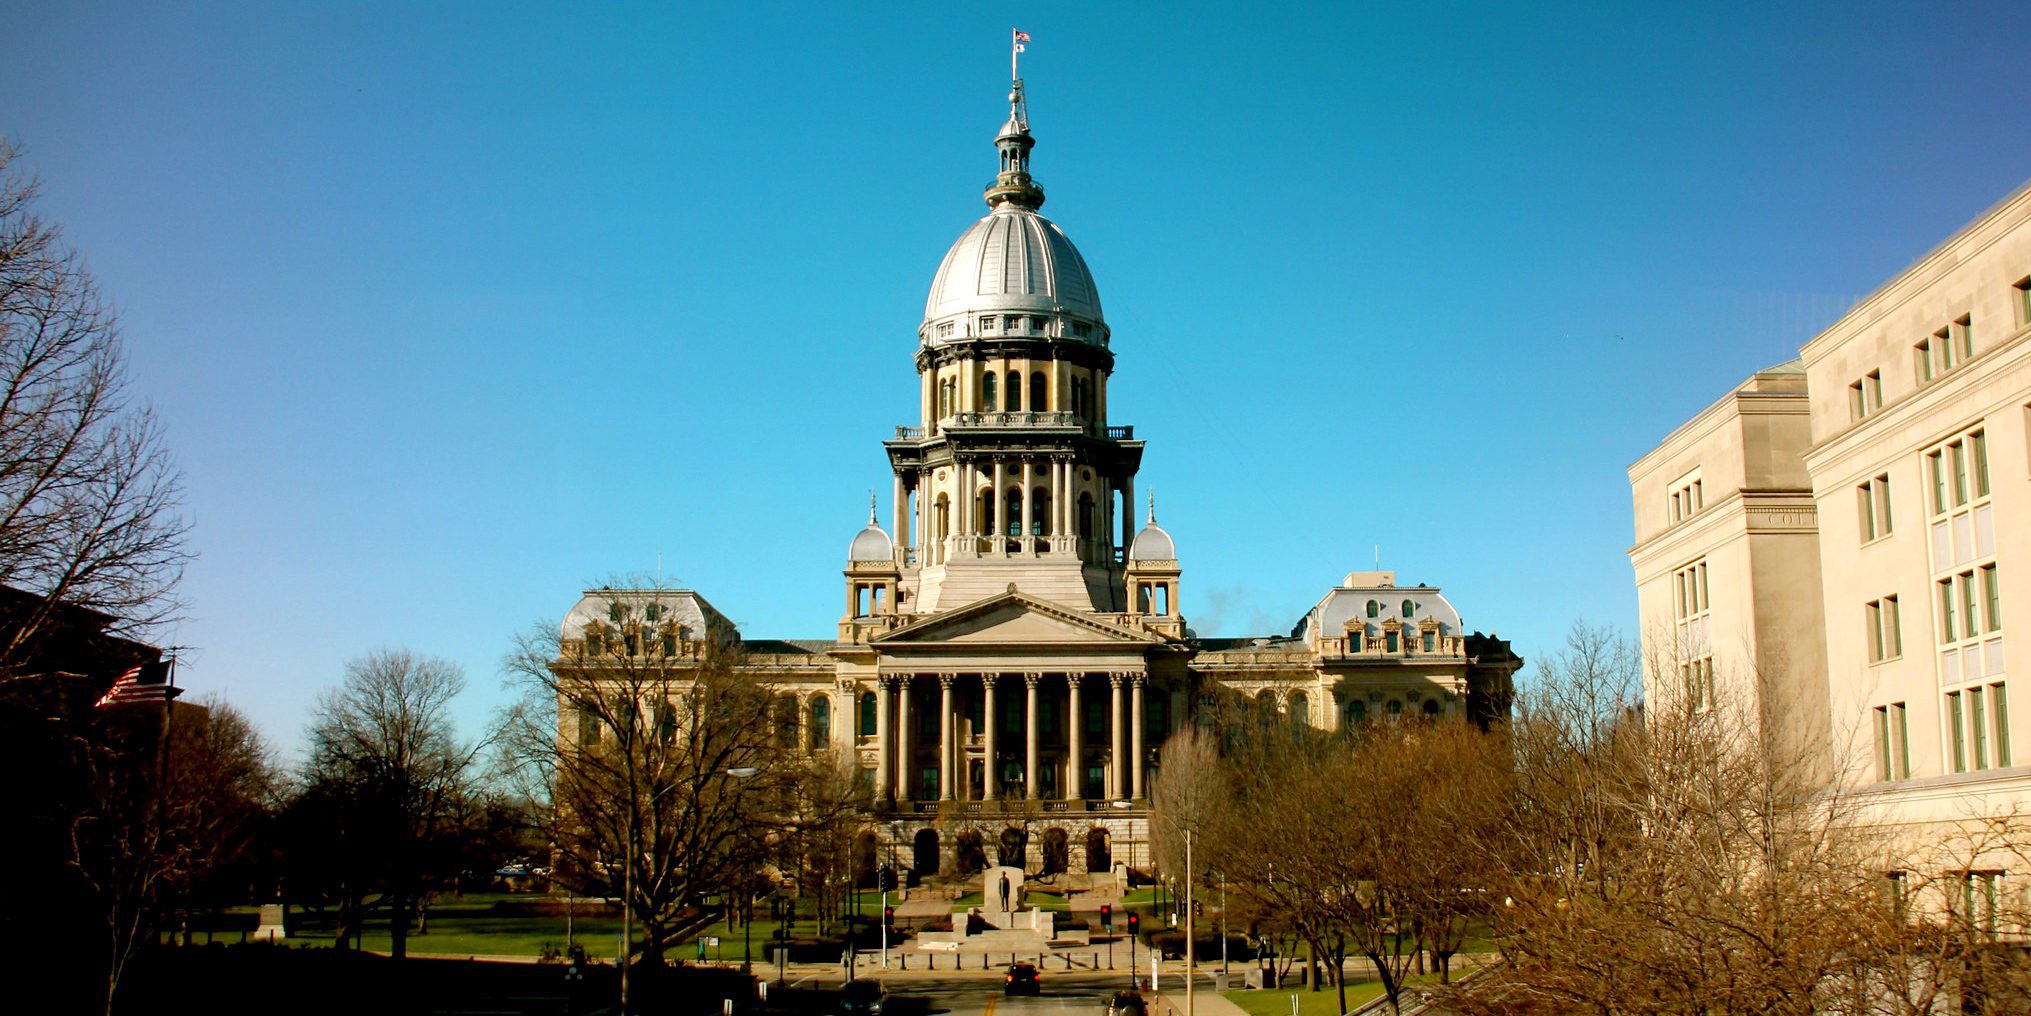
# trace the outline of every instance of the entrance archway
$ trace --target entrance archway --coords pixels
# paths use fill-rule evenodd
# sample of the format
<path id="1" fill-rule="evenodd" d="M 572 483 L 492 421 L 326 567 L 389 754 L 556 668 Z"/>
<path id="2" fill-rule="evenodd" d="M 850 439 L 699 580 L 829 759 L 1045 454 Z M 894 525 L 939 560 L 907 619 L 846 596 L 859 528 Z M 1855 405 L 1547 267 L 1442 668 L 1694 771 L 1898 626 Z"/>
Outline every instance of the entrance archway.
<path id="1" fill-rule="evenodd" d="M 923 877 L 937 874 L 939 870 L 939 837 L 936 831 L 929 828 L 918 830 L 913 839 L 913 870 L 919 877 Z"/>
<path id="2" fill-rule="evenodd" d="M 1064 829 L 1057 827 L 1052 827 L 1044 830 L 1041 874 L 1048 875 L 1065 872 L 1068 868 L 1068 835 Z"/>
<path id="3" fill-rule="evenodd" d="M 1103 827 L 1095 827 L 1088 831 L 1086 839 L 1087 869 L 1089 873 L 1102 873 L 1110 871 L 1112 864 L 1109 832 Z"/>

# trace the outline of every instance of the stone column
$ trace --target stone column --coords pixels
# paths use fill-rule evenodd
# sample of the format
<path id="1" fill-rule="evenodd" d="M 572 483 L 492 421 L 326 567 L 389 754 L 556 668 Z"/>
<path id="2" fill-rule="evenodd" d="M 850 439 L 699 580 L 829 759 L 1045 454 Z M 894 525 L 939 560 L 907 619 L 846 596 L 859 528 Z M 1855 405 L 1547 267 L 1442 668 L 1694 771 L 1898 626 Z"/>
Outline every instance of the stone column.
<path id="1" fill-rule="evenodd" d="M 878 677 L 876 681 L 876 801 L 886 801 L 890 799 L 894 767 L 891 745 L 890 713 L 889 702 L 891 681 L 886 677 Z"/>
<path id="2" fill-rule="evenodd" d="M 912 780 L 910 706 L 910 697 L 913 675 L 904 674 L 897 679 L 896 748 L 896 798 L 900 803 L 914 800 L 914 786 Z"/>
<path id="3" fill-rule="evenodd" d="M 1134 496 L 1134 482 L 1132 476 L 1125 476 L 1122 481 L 1122 490 L 1121 543 L 1124 561 L 1128 550 L 1131 546 L 1135 530 L 1137 512 Z M 1134 604 L 1129 604 L 1130 609 L 1134 609 Z"/>
<path id="4" fill-rule="evenodd" d="M 1030 673 L 1024 675 L 1026 694 L 1026 758 L 1025 765 L 1026 795 L 1029 800 L 1039 799 L 1038 767 L 1039 757 L 1038 686 L 1041 675 Z"/>
<path id="5" fill-rule="evenodd" d="M 910 543 L 907 491 L 904 475 L 901 471 L 897 471 L 894 476 L 892 506 L 893 530 L 891 534 L 893 546 L 896 550 L 899 564 L 908 559 L 906 549 Z"/>
<path id="6" fill-rule="evenodd" d="M 981 676 L 983 701 L 983 709 L 984 799 L 991 801 L 998 798 L 998 766 L 996 754 L 998 728 L 995 691 L 997 674 L 984 672 Z"/>
<path id="7" fill-rule="evenodd" d="M 1030 547 L 1035 526 L 1034 509 L 1032 496 L 1033 476 L 1033 466 L 1030 460 L 1024 459 L 1021 464 L 1020 474 L 1021 490 L 1021 520 L 1020 528 L 1024 547 Z"/>
<path id="8" fill-rule="evenodd" d="M 939 719 L 940 747 L 940 778 L 939 797 L 941 801 L 955 799 L 954 788 L 954 766 L 956 742 L 953 720 L 954 706 L 953 687 L 954 675 L 942 674 L 938 676 L 941 692 L 941 707 Z"/>
<path id="9" fill-rule="evenodd" d="M 993 521 L 991 534 L 994 540 L 992 554 L 1000 555 L 1005 547 L 1004 536 L 1007 528 L 1007 524 L 1004 487 L 1006 483 L 1006 472 L 1004 462 L 998 458 L 994 461 L 993 474 L 993 486 L 990 504 L 990 516 Z"/>
<path id="10" fill-rule="evenodd" d="M 1131 736 L 1130 754 L 1131 758 L 1131 799 L 1140 800 L 1144 798 L 1144 688 L 1147 675 L 1131 674 L 1130 726 Z"/>
<path id="11" fill-rule="evenodd" d="M 1124 692 L 1123 687 L 1126 674 L 1118 672 L 1109 674 L 1111 693 L 1109 720 L 1111 739 L 1111 760 L 1108 768 L 1107 795 L 1111 800 L 1121 798 L 1123 785 L 1122 775 L 1124 762 L 1128 760 L 1123 723 Z"/>
<path id="12" fill-rule="evenodd" d="M 1082 797 L 1083 751 L 1083 714 L 1081 708 L 1081 690 L 1082 674 L 1072 673 L 1067 675 L 1068 685 L 1068 747 L 1067 778 L 1064 790 L 1064 799 L 1070 801 L 1078 800 Z"/>

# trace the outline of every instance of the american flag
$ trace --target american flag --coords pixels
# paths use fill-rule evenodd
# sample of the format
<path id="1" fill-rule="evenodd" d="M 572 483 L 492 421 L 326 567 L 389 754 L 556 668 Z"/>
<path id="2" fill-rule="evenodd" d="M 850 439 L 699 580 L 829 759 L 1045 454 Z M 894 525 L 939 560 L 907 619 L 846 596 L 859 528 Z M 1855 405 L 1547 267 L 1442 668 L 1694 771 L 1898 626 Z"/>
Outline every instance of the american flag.
<path id="1" fill-rule="evenodd" d="M 121 674 L 110 688 L 95 704 L 95 708 L 134 704 L 165 704 L 181 692 L 168 683 L 168 665 L 165 661 L 135 666 Z"/>
<path id="2" fill-rule="evenodd" d="M 1026 48 L 1023 44 L 1031 41 L 1031 37 L 1029 33 L 1019 30 L 1013 30 L 1013 40 L 1016 52 L 1023 52 Z"/>

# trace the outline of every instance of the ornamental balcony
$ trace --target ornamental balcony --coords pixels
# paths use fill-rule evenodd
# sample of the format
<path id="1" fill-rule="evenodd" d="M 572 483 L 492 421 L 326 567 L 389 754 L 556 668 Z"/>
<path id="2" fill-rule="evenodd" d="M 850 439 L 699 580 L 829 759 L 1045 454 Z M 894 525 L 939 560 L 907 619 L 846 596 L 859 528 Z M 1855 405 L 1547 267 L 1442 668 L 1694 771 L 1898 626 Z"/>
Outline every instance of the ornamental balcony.
<path id="1" fill-rule="evenodd" d="M 1049 429 L 1099 432 L 1108 440 L 1134 440 L 1134 426 L 1094 427 L 1078 418 L 1077 414 L 1067 411 L 1015 411 L 1011 412 L 977 412 L 959 413 L 946 417 L 928 431 L 931 436 L 940 431 L 963 430 L 1020 430 Z M 927 427 L 920 425 L 899 425 L 894 428 L 896 440 L 923 440 L 927 435 Z"/>

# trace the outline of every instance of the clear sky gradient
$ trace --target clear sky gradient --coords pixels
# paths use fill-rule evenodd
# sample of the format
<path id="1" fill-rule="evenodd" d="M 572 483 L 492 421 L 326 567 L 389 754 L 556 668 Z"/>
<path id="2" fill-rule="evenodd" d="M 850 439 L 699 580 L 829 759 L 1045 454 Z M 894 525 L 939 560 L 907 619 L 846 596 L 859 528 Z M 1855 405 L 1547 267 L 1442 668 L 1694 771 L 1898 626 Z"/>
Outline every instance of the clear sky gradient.
<path id="1" fill-rule="evenodd" d="M 1577 619 L 1633 625 L 1627 463 L 1751 371 L 1781 361 L 1840 312 L 2031 176 L 2023 4 L 1377 5 L 656 5 L 40 4 L 0 3 L 0 130 L 26 146 L 45 200 L 121 308 L 138 387 L 160 410 L 187 478 L 194 547 L 182 683 L 239 702 L 286 749 L 299 743 L 309 704 L 354 654 L 397 645 L 454 659 L 470 676 L 460 715 L 471 732 L 504 700 L 498 662 L 518 629 L 561 616 L 587 583 L 660 566 L 760 637 L 830 637 L 842 607 L 842 558 L 873 488 L 889 499 L 882 439 L 916 416 L 912 354 L 927 284 L 947 245 L 980 214 L 1005 96 L 1010 25 L 1034 34 L 1024 65 L 1046 210 L 1080 245 L 1100 286 L 1118 360 L 1109 409 L 1149 443 L 1140 482 L 1181 547 L 1184 613 L 1207 636 L 1284 632 L 1342 573 L 1380 561 L 1404 582 L 1442 585 L 1472 629 L 1497 631 L 1536 659 Z"/>

